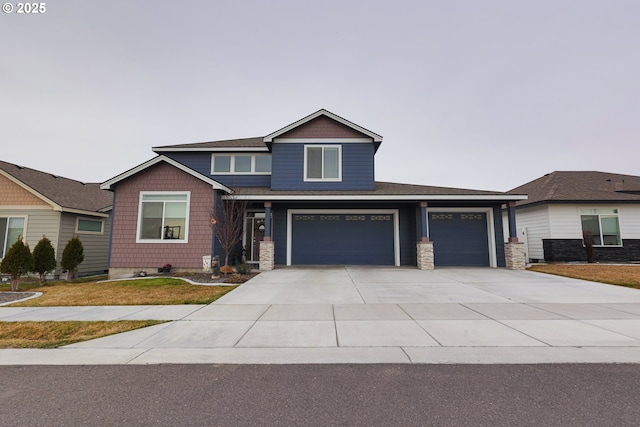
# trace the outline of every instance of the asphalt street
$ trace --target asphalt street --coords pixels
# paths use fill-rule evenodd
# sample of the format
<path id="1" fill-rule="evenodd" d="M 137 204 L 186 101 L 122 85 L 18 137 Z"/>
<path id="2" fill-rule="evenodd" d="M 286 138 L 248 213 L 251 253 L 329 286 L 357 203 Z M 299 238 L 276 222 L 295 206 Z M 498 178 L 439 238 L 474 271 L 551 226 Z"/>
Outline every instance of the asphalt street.
<path id="1" fill-rule="evenodd" d="M 640 368 L 635 364 L 550 364 L 546 365 L 158 365 L 134 366 L 0 366 L 0 423 L 4 426 L 235 426 L 298 426 L 333 425 L 366 426 L 494 426 L 507 425 L 530 426 L 637 426 L 640 415 Z"/>

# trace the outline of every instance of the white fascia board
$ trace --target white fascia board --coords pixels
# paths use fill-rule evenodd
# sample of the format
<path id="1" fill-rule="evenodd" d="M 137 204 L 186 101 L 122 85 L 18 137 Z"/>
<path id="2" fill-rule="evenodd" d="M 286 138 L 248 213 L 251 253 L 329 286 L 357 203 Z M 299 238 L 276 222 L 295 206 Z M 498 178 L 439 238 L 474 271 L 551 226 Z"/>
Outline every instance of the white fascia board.
<path id="1" fill-rule="evenodd" d="M 273 141 L 275 143 L 329 143 L 333 144 L 342 143 L 370 143 L 372 142 L 370 138 L 274 138 Z"/>
<path id="2" fill-rule="evenodd" d="M 110 214 L 99 212 L 89 211 L 77 209 L 69 208 L 63 208 L 62 207 L 61 212 L 68 213 L 77 214 L 81 215 L 98 217 L 103 218 L 108 218 Z"/>
<path id="3" fill-rule="evenodd" d="M 111 186 L 144 170 L 163 161 L 189 174 L 198 179 L 211 185 L 215 189 L 222 190 L 228 193 L 232 193 L 232 190 L 216 181 L 205 176 L 193 170 L 170 158 L 163 155 L 158 156 L 119 175 L 101 184 L 100 188 L 104 190 L 111 190 Z"/>
<path id="4" fill-rule="evenodd" d="M 2 175 L 23 189 L 32 194 L 51 206 L 54 211 L 61 211 L 63 207 L 58 204 L 32 188 L 10 174 L 5 172 L 4 170 L 0 169 L 0 175 Z"/>
<path id="5" fill-rule="evenodd" d="M 322 115 L 326 116 L 357 131 L 366 135 L 372 138 L 374 142 L 382 142 L 382 136 L 368 130 L 328 111 L 324 109 L 318 111 L 291 124 L 275 132 L 264 137 L 263 141 L 266 143 L 271 142 L 277 137 L 293 129 L 318 117 Z"/>
<path id="6" fill-rule="evenodd" d="M 155 147 L 151 150 L 157 153 L 162 152 L 267 152 L 269 151 L 268 147 L 217 147 L 195 148 L 171 148 L 165 149 L 161 147 Z"/>
<path id="7" fill-rule="evenodd" d="M 313 201 L 354 201 L 358 200 L 369 201 L 510 201 L 525 200 L 528 196 L 512 195 L 499 196 L 485 195 L 374 195 L 370 196 L 366 195 L 311 195 L 307 196 L 303 195 L 245 195 L 237 194 L 232 197 L 239 200 L 245 200 L 292 201 L 296 200 Z M 223 199 L 228 198 L 228 196 L 223 196 Z"/>

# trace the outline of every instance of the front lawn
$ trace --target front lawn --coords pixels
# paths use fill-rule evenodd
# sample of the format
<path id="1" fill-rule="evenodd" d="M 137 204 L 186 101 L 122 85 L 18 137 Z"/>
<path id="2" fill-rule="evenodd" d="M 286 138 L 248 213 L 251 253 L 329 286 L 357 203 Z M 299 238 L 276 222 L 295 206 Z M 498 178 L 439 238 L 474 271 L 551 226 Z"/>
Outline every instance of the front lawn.
<path id="1" fill-rule="evenodd" d="M 11 307 L 77 306 L 126 305 L 165 305 L 188 304 L 207 304 L 216 300 L 234 288 L 234 286 L 214 286 L 192 285 L 181 279 L 163 277 L 131 280 L 81 283 L 61 281 L 48 282 L 45 286 L 39 286 L 37 282 L 20 283 L 20 291 L 42 292 L 43 296 L 11 305 Z M 0 285 L 0 292 L 10 290 L 10 284 Z"/>
<path id="2" fill-rule="evenodd" d="M 632 288 L 640 289 L 640 266 L 628 265 L 587 264 L 548 264 L 544 265 L 533 265 L 527 269 L 533 271 L 558 275 L 580 279 L 605 283 L 624 286 Z"/>
<path id="3" fill-rule="evenodd" d="M 139 320 L 135 321 L 59 321 L 29 322 L 0 322 L 0 348 L 53 348 L 124 332 L 162 323 L 165 321 L 147 320 Z"/>

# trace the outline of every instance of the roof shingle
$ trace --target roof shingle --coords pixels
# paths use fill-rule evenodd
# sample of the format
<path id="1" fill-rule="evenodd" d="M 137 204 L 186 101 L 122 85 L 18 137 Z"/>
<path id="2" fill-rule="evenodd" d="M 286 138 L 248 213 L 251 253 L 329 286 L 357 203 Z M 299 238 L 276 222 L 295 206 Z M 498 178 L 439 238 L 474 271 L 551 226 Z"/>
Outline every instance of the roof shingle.
<path id="1" fill-rule="evenodd" d="M 105 190 L 100 190 L 100 183 L 86 183 L 62 177 L 6 162 L 0 161 L 0 169 L 6 173 L 43 196 L 64 208 L 96 212 L 110 208 L 113 202 L 113 194 Z"/>
<path id="2" fill-rule="evenodd" d="M 640 202 L 640 176 L 627 175 L 595 171 L 555 171 L 508 191 L 509 194 L 529 194 L 529 199 L 517 202 L 517 205 L 526 205 L 544 202 L 579 202 L 583 201 L 600 202 Z"/>

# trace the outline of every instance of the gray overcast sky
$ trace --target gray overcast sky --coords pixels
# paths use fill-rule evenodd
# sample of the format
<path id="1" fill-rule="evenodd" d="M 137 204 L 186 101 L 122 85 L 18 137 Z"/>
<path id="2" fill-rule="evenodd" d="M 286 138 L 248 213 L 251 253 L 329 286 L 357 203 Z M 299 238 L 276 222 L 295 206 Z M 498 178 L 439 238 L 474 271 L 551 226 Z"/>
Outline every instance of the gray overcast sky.
<path id="1" fill-rule="evenodd" d="M 640 0 L 432 1 L 377 0 L 269 1 L 77 1 L 46 1 L 46 13 L 38 15 L 0 13 L 0 159 L 87 182 L 101 182 L 153 157 L 152 146 L 266 135 L 323 107 L 385 137 L 376 157 L 376 180 L 504 191 L 555 170 L 595 170 L 640 175 Z"/>

